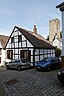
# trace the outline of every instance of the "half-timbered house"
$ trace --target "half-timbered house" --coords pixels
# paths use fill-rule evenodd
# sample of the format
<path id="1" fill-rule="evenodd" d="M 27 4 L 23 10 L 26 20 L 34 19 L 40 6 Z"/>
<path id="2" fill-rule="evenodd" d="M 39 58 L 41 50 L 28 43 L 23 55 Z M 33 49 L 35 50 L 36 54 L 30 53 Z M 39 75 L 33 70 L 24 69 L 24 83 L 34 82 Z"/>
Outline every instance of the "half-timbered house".
<path id="1" fill-rule="evenodd" d="M 6 47 L 6 59 L 18 59 L 25 58 L 29 60 L 31 64 L 31 65 L 35 66 L 36 62 L 41 60 L 45 57 L 54 57 L 55 55 L 55 48 L 43 37 L 39 34 L 37 33 L 37 29 L 35 25 L 34 26 L 34 31 L 33 32 L 19 27 L 15 26 L 11 34 L 5 47 Z"/>

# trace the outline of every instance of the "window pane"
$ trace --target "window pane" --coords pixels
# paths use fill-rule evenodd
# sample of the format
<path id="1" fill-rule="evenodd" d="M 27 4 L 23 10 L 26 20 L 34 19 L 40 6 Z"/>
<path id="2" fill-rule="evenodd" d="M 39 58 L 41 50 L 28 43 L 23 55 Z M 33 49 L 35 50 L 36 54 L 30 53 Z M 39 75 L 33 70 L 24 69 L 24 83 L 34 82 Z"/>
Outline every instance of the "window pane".
<path id="1" fill-rule="evenodd" d="M 39 61 L 39 56 L 35 56 L 35 62 L 38 61 Z"/>
<path id="2" fill-rule="evenodd" d="M 11 37 L 11 43 L 14 43 L 14 37 Z"/>
<path id="3" fill-rule="evenodd" d="M 47 49 L 44 49 L 44 54 L 48 53 L 47 52 Z"/>
<path id="4" fill-rule="evenodd" d="M 39 49 L 36 49 L 35 51 L 35 55 L 38 55 L 39 53 Z"/>
<path id="5" fill-rule="evenodd" d="M 26 42 L 22 42 L 22 47 L 26 47 Z"/>
<path id="6" fill-rule="evenodd" d="M 15 48 L 19 47 L 18 46 L 18 43 L 15 43 Z"/>
<path id="7" fill-rule="evenodd" d="M 20 34 L 18 37 L 18 42 L 21 42 L 22 40 L 22 38 Z"/>

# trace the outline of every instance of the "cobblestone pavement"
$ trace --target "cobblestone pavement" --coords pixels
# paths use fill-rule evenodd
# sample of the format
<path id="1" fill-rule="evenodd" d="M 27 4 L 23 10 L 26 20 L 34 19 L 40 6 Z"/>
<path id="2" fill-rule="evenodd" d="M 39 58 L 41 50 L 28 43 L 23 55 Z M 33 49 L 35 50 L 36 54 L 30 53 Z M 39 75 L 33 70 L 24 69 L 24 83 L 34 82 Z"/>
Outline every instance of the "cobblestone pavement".
<path id="1" fill-rule="evenodd" d="M 0 96 L 64 96 L 64 87 L 61 86 L 57 78 L 57 74 L 58 70 L 56 70 L 49 72 L 39 72 L 35 69 L 31 69 L 22 71 L 10 70 L 6 70 L 6 68 L 0 68 Z"/>

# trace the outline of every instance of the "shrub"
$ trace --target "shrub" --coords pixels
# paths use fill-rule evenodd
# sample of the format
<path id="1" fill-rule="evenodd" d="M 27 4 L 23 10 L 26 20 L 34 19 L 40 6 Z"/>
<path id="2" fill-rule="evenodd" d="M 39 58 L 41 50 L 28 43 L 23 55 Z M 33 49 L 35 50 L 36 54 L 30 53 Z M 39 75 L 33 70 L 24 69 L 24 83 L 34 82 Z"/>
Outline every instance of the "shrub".
<path id="1" fill-rule="evenodd" d="M 58 57 L 61 55 L 61 49 L 56 47 L 55 48 L 55 56 Z"/>

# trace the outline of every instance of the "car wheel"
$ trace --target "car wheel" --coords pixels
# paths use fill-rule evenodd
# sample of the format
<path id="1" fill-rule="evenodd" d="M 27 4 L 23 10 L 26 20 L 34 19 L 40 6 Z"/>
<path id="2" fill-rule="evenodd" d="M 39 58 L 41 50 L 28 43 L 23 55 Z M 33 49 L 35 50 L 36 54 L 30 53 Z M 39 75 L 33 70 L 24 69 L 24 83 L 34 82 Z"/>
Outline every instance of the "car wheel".
<path id="1" fill-rule="evenodd" d="M 21 69 L 20 65 L 19 67 L 18 65 L 17 70 L 20 71 Z"/>
<path id="2" fill-rule="evenodd" d="M 47 70 L 50 71 L 51 71 L 51 69 L 48 65 Z"/>
<path id="3" fill-rule="evenodd" d="M 7 70 L 9 70 L 9 66 L 6 66 Z"/>

